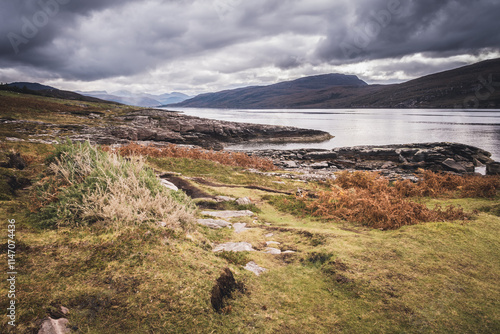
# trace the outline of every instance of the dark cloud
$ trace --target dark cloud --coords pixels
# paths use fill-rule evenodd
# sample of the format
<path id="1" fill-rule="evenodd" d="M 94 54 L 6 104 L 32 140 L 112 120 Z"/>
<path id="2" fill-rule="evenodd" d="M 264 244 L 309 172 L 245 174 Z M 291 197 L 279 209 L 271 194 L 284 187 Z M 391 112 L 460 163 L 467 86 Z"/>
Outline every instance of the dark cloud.
<path id="1" fill-rule="evenodd" d="M 361 60 L 400 57 L 417 53 L 449 54 L 450 53 L 459 54 L 487 48 L 500 48 L 500 35 L 495 32 L 500 30 L 500 21 L 497 16 L 500 11 L 500 2 L 485 0 L 377 0 L 373 1 L 358 1 L 349 25 L 340 27 L 333 22 L 327 37 L 317 50 L 317 54 L 320 59 L 334 63 L 349 62 L 356 62 Z"/>
<path id="2" fill-rule="evenodd" d="M 380 72 L 392 77 L 402 72 L 407 77 L 426 72 L 425 68 L 442 69 L 449 68 L 464 61 L 456 59 L 447 63 L 427 63 L 425 59 L 449 57 L 459 55 L 481 55 L 488 51 L 500 51 L 499 19 L 500 2 L 492 0 L 278 0 L 67 0 L 18 0 L 0 2 L 0 79 L 5 80 L 7 71 L 10 79 L 21 74 L 28 77 L 65 80 L 75 82 L 93 82 L 105 80 L 123 83 L 141 80 L 145 82 L 174 80 L 177 87 L 194 85 L 198 76 L 200 85 L 208 86 L 210 80 L 218 86 L 230 86 L 247 78 L 259 78 L 266 80 L 323 72 L 336 65 L 364 63 L 381 59 L 400 59 L 418 53 L 424 55 L 422 59 L 398 63 L 399 68 L 381 68 Z"/>

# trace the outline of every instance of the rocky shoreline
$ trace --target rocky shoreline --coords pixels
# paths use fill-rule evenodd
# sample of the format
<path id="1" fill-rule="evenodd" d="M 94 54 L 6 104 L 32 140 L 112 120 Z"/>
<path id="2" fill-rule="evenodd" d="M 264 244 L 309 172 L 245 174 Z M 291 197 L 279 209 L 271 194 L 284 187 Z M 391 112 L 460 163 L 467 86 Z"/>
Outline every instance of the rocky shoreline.
<path id="1" fill-rule="evenodd" d="M 272 159 L 276 166 L 290 171 L 313 172 L 321 174 L 343 170 L 353 170 L 380 171 L 382 175 L 388 176 L 403 175 L 412 175 L 420 169 L 432 170 L 437 172 L 444 171 L 460 174 L 470 174 L 476 172 L 476 168 L 485 166 L 489 174 L 499 174 L 498 164 L 491 159 L 491 153 L 476 147 L 455 143 L 442 142 L 440 143 L 426 143 L 399 145 L 365 146 L 335 148 L 331 150 L 317 149 L 282 150 L 256 150 L 246 152 L 254 156 L 264 157 Z"/>
<path id="2" fill-rule="evenodd" d="M 200 146 L 204 148 L 217 149 L 223 149 L 225 145 L 247 142 L 253 143 L 260 142 L 320 142 L 333 138 L 330 134 L 324 131 L 295 128 L 297 127 L 265 125 L 214 120 L 185 115 L 179 112 L 154 109 L 143 109 L 114 119 L 116 125 L 101 127 L 88 127 L 82 130 L 79 135 L 71 137 L 76 140 L 87 139 L 98 144 L 123 144 L 131 141 L 136 142 L 170 143 Z"/>

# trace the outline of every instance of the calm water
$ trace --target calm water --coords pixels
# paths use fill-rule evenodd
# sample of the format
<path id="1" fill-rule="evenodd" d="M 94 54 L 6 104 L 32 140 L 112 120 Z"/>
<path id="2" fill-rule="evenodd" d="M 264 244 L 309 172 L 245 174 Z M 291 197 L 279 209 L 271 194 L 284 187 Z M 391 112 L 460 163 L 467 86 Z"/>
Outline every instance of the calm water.
<path id="1" fill-rule="evenodd" d="M 398 144 L 428 142 L 439 142 L 443 141 L 467 144 L 482 148 L 492 153 L 495 160 L 500 162 L 500 110 L 461 110 L 453 109 L 447 110 L 397 109 L 343 109 L 327 110 L 323 109 L 291 110 L 263 110 L 176 108 L 188 115 L 221 120 L 276 125 L 283 125 L 327 131 L 336 137 L 326 142 L 301 144 L 297 143 L 287 144 L 255 144 L 237 145 L 229 147 L 237 149 L 274 148 L 286 149 L 307 148 L 323 148 L 330 149 L 336 147 L 364 145 Z"/>

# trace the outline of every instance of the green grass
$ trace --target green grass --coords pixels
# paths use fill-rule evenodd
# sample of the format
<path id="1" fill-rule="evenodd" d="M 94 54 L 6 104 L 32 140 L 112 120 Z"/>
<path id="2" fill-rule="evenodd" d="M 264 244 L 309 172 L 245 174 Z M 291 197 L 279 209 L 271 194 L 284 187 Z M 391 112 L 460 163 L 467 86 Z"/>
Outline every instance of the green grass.
<path id="1" fill-rule="evenodd" d="M 205 191 L 235 197 L 249 196 L 258 210 L 258 219 L 243 219 L 251 229 L 238 235 L 228 229 L 212 230 L 198 225 L 188 230 L 161 228 L 152 224 L 134 224 L 116 228 L 101 224 L 61 226 L 57 229 L 42 228 L 32 222 L 27 207 L 30 201 L 29 190 L 22 190 L 0 203 L 0 220 L 5 228 L 7 219 L 16 219 L 19 227 L 16 234 L 18 275 L 18 333 L 37 331 L 38 321 L 59 304 L 71 309 L 68 318 L 76 333 L 412 333 L 498 333 L 500 329 L 500 217 L 496 214 L 500 199 L 424 199 L 426 205 L 459 205 L 467 211 L 480 210 L 473 220 L 420 224 L 389 231 L 382 231 L 338 221 L 323 221 L 303 215 L 292 199 L 245 186 L 254 185 L 292 192 L 299 187 L 312 189 L 316 186 L 285 180 L 285 184 L 275 184 L 276 178 L 249 173 L 240 168 L 222 166 L 215 163 L 185 159 L 148 159 L 150 166 L 161 172 L 179 172 L 185 177 L 200 177 L 213 182 L 234 185 L 238 187 L 202 187 Z M 229 267 L 246 288 L 246 293 L 236 292 L 226 313 L 218 314 L 210 306 L 210 292 L 224 267 Z M 275 256 L 259 252 L 213 254 L 213 244 L 231 241 L 248 241 L 257 249 L 266 249 L 265 241 L 279 241 L 278 248 L 297 252 Z M 6 144 L 4 150 L 17 149 L 23 154 L 40 154 L 40 160 L 31 164 L 23 173 L 32 178 L 47 167 L 41 161 L 55 150 L 49 146 Z M 247 261 L 253 261 L 269 270 L 258 277 L 242 268 Z M 2 316 L 0 332 L 13 333 Z M 7 285 L 0 284 L 0 294 L 7 295 Z M 1 298 L 0 308 L 6 309 L 8 300 Z M 220 209 L 239 208 L 230 203 Z M 6 244 L 6 232 L 0 243 Z"/>

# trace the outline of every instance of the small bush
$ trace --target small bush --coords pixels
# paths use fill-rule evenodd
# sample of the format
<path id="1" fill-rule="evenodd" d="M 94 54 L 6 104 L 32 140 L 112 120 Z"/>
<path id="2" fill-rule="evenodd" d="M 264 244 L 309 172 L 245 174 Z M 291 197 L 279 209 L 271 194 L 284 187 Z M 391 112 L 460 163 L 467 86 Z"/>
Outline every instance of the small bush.
<path id="1" fill-rule="evenodd" d="M 99 221 L 112 222 L 116 227 L 161 221 L 171 228 L 183 227 L 187 228 L 193 220 L 192 212 L 193 208 L 185 195 L 181 192 L 172 192 L 163 187 L 150 168 L 146 169 L 143 158 L 125 159 L 115 154 L 104 152 L 88 143 L 77 143 L 67 142 L 56 147 L 55 153 L 48 158 L 49 172 L 38 183 L 33 194 L 32 208 L 36 213 L 44 226 L 67 226 L 86 225 Z"/>
<path id="2" fill-rule="evenodd" d="M 257 157 L 253 157 L 241 152 L 232 152 L 207 150 L 199 148 L 194 148 L 182 147 L 177 145 L 171 144 L 164 147 L 156 147 L 151 145 L 145 146 L 134 143 L 129 144 L 118 148 L 115 150 L 122 156 L 148 156 L 158 158 L 170 157 L 173 158 L 184 158 L 208 160 L 218 162 L 225 165 L 268 170 L 275 170 L 276 168 L 271 160 Z M 111 148 L 107 147 L 104 149 L 111 152 Z"/>

